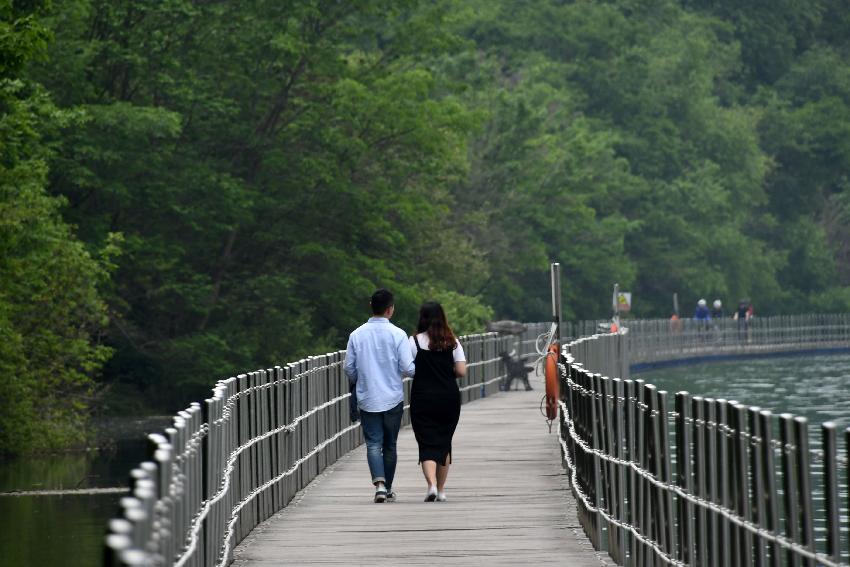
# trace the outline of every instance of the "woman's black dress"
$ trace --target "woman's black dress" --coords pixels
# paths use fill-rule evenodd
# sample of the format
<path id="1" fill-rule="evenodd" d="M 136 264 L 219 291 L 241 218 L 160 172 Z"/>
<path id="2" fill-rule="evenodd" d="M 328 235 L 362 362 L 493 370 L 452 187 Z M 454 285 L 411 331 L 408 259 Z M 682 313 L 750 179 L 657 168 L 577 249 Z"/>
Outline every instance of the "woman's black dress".
<path id="1" fill-rule="evenodd" d="M 417 338 L 413 336 L 418 351 L 415 360 L 415 372 L 411 394 L 411 403 L 410 412 L 412 425 L 419 448 L 419 461 L 433 460 L 440 464 L 445 465 L 452 450 L 451 446 L 452 438 L 460 416 L 460 393 L 455 375 L 453 355 L 452 351 L 431 351 L 420 348 Z"/>

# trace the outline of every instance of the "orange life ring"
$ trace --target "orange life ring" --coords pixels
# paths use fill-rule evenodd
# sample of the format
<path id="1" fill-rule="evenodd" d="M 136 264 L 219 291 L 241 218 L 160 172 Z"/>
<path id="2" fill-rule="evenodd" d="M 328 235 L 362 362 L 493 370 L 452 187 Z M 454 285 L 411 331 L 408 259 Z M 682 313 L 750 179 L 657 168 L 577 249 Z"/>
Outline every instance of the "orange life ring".
<path id="1" fill-rule="evenodd" d="M 546 393 L 545 402 L 547 419 L 553 420 L 557 417 L 558 409 L 559 390 L 558 369 L 557 365 L 559 353 L 559 343 L 553 343 L 549 348 L 546 356 L 545 369 L 545 383 Z"/>

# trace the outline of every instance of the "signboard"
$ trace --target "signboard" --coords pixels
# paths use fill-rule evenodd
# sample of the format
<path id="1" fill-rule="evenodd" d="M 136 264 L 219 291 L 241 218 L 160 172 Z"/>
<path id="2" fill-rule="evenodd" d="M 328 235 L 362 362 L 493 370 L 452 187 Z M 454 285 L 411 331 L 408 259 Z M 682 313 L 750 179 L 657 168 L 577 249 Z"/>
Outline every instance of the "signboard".
<path id="1" fill-rule="evenodd" d="M 627 312 L 631 310 L 632 298 L 631 292 L 617 292 L 617 311 L 622 312 Z"/>

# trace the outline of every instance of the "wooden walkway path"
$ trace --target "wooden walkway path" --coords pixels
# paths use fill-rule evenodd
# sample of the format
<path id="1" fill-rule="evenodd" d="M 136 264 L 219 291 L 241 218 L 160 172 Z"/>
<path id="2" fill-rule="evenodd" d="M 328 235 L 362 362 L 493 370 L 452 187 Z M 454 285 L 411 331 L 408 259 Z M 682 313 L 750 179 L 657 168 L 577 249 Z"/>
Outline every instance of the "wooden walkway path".
<path id="1" fill-rule="evenodd" d="M 417 464 L 416 444 L 410 427 L 403 429 L 399 437 L 399 460 L 394 489 L 399 497 L 396 503 L 375 504 L 365 456 L 365 444 L 343 457 L 298 494 L 289 506 L 256 528 L 235 551 L 233 567 L 390 565 L 394 566 L 445 565 L 513 565 L 589 567 L 612 564 L 605 554 L 595 553 L 576 520 L 575 505 L 560 465 L 557 435 L 548 432 L 539 408 L 543 382 L 532 380 L 535 391 L 501 393 L 463 406 L 460 423 L 454 439 L 455 461 L 446 487 L 448 502 L 423 503 L 426 486 Z"/>

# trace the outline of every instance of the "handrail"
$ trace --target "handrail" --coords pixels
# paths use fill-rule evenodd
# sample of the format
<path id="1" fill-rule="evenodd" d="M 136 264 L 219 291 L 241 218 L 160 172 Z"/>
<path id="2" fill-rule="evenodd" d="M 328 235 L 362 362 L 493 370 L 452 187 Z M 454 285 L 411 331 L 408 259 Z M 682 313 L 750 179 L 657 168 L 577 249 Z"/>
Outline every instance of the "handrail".
<path id="1" fill-rule="evenodd" d="M 666 362 L 698 358 L 702 356 L 719 357 L 801 351 L 817 349 L 847 348 L 850 343 L 850 314 L 810 314 L 806 315 L 756 317 L 746 321 L 727 318 L 705 322 L 689 319 L 672 321 L 665 319 L 625 321 L 631 335 L 629 360 L 632 366 L 648 366 L 660 361 Z"/>
<path id="2" fill-rule="evenodd" d="M 725 321 L 707 329 L 691 321 L 628 321 L 626 334 L 595 334 L 604 322 L 592 321 L 561 325 L 563 337 L 580 337 L 563 346 L 566 364 L 562 365 L 560 435 L 564 460 L 579 507 L 579 518 L 594 545 L 624 565 L 648 565 L 654 562 L 699 565 L 749 565 L 731 549 L 746 549 L 750 557 L 812 564 L 847 566 L 840 542 L 849 536 L 838 520 L 838 495 L 847 482 L 835 472 L 848 461 L 837 454 L 836 430 L 825 425 L 823 449 L 817 452 L 825 477 L 826 518 L 817 517 L 811 503 L 812 467 L 805 419 L 784 414 L 779 417 L 733 402 L 676 394 L 676 411 L 668 411 L 667 394 L 629 376 L 633 364 L 689 358 L 850 347 L 850 316 L 836 315 L 753 319 L 742 335 L 737 323 Z M 179 412 L 164 433 L 149 435 L 149 458 L 132 471 L 128 495 L 121 499 L 121 515 L 109 522 L 104 564 L 108 566 L 225 566 L 231 562 L 233 548 L 257 525 L 288 504 L 296 494 L 329 465 L 363 442 L 360 428 L 348 420 L 348 383 L 342 371 L 345 352 L 339 351 L 218 381 L 210 398 Z M 463 404 L 493 393 L 504 377 L 498 353 L 510 350 L 523 357 L 534 357 L 536 340 L 549 324 L 530 324 L 520 338 L 490 333 L 461 337 L 468 359 L 468 375 L 459 382 Z M 825 546 L 813 539 L 814 521 L 827 524 Z M 409 400 L 410 380 L 405 380 L 405 393 Z"/>
<path id="3" fill-rule="evenodd" d="M 579 519 L 596 550 L 606 550 L 619 565 L 820 565 L 835 567 L 850 565 L 846 544 L 850 536 L 839 518 L 844 507 L 839 496 L 848 492 L 847 459 L 839 455 L 835 424 L 821 425 L 821 450 L 811 451 L 808 420 L 788 414 L 773 415 L 770 411 L 729 400 L 706 398 L 679 391 L 675 396 L 675 411 L 669 411 L 668 393 L 629 375 L 633 361 L 650 362 L 701 356 L 850 348 L 850 315 L 821 315 L 754 319 L 746 329 L 722 323 L 717 328 L 698 326 L 694 321 L 672 326 L 670 321 L 631 321 L 626 333 L 598 334 L 573 341 L 563 346 L 559 432 L 563 460 L 579 510 Z M 815 508 L 812 493 L 822 494 L 824 507 Z M 850 427 L 845 432 L 846 450 L 850 450 Z M 815 525 L 825 535 L 816 539 Z"/>
<path id="4" fill-rule="evenodd" d="M 133 469 L 128 495 L 122 498 L 120 516 L 110 521 L 104 549 L 107 567 L 130 566 L 224 567 L 232 561 L 232 549 L 257 525 L 288 504 L 296 494 L 328 466 L 364 441 L 358 424 L 349 421 L 348 384 L 342 369 L 346 352 L 338 351 L 217 381 L 211 397 L 178 413 L 163 434 L 149 434 L 149 459 Z M 531 323 L 524 334 L 516 337 L 487 333 L 460 337 L 467 359 L 467 375 L 459 381 L 462 404 L 497 392 L 505 375 L 499 353 L 513 351 L 522 356 L 528 356 L 543 325 Z M 403 424 L 409 424 L 409 406 L 405 406 Z M 405 396 L 409 399 L 410 379 L 404 381 Z"/>

